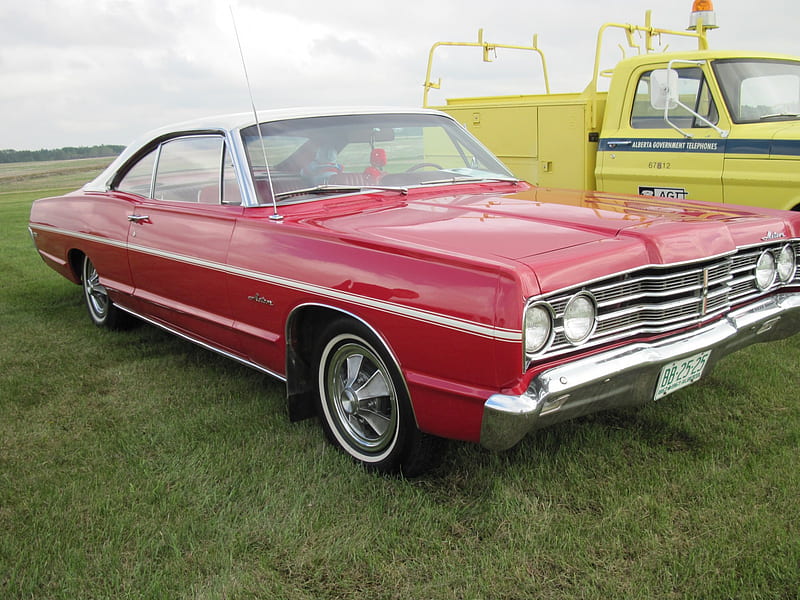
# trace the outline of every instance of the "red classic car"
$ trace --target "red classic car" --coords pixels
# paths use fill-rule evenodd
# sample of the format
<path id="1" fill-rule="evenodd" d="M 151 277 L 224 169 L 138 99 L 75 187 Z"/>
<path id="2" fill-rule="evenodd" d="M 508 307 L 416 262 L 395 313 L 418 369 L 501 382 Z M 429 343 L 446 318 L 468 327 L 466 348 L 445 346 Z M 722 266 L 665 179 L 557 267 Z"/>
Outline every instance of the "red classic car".
<path id="1" fill-rule="evenodd" d="M 89 315 L 98 326 L 119 327 L 133 316 L 286 381 L 289 417 L 296 420 L 318 414 L 329 439 L 358 461 L 375 470 L 413 475 L 425 470 L 438 453 L 440 437 L 479 442 L 492 449 L 509 449 L 533 429 L 597 410 L 654 401 L 699 379 L 722 357 L 749 344 L 788 337 L 800 331 L 800 213 L 533 187 L 517 179 L 451 117 L 432 110 L 278 111 L 205 119 L 155 131 L 129 147 L 106 171 L 79 191 L 33 203 L 29 229 L 44 263 L 83 288 Z"/>

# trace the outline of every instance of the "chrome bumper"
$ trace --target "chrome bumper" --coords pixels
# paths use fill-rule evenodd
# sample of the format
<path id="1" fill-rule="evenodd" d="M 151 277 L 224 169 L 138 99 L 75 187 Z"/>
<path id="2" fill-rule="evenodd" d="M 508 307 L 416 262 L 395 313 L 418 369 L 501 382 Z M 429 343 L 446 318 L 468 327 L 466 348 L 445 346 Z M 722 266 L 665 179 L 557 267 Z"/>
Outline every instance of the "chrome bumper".
<path id="1" fill-rule="evenodd" d="M 606 409 L 643 404 L 653 399 L 660 372 L 664 365 L 706 350 L 712 350 L 704 374 L 722 357 L 752 344 L 783 339 L 800 332 L 800 293 L 775 295 L 732 312 L 723 319 L 700 329 L 652 343 L 635 343 L 546 370 L 532 380 L 526 392 L 518 396 L 494 394 L 485 402 L 481 430 L 481 444 L 492 450 L 504 450 L 516 444 L 530 431 L 568 419 Z"/>

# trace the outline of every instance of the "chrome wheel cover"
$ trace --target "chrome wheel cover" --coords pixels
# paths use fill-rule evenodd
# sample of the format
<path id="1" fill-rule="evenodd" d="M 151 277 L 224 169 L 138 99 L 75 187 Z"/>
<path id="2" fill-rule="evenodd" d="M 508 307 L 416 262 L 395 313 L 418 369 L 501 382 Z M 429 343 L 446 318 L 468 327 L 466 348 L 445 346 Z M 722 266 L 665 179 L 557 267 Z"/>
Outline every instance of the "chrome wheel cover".
<path id="1" fill-rule="evenodd" d="M 367 344 L 350 336 L 340 336 L 330 341 L 323 356 L 320 380 L 323 396 L 323 410 L 334 434 L 343 446 L 363 460 L 380 460 L 391 451 L 396 441 L 398 432 L 398 400 L 397 393 L 391 374 L 382 360 Z"/>
<path id="2" fill-rule="evenodd" d="M 90 311 L 96 321 L 101 321 L 107 316 L 110 303 L 106 289 L 100 284 L 99 275 L 90 259 L 86 258 L 84 263 L 83 276 L 83 284 L 85 297 Z"/>

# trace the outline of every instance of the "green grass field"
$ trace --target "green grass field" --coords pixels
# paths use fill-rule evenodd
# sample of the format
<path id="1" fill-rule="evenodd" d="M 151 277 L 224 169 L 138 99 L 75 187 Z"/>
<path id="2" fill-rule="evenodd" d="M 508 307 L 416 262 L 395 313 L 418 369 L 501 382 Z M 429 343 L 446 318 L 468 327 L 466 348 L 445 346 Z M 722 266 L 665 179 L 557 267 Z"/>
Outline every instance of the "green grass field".
<path id="1" fill-rule="evenodd" d="M 325 443 L 316 422 L 288 423 L 282 384 L 147 326 L 116 334 L 93 327 L 85 313 L 80 288 L 60 278 L 40 261 L 27 235 L 26 224 L 31 200 L 76 187 L 95 176 L 105 161 L 8 166 L 0 175 L 0 599 L 256 599 L 423 599 L 800 598 L 800 364 L 800 338 L 752 348 L 726 359 L 702 382 L 634 412 L 612 412 L 570 422 L 533 434 L 508 453 L 491 453 L 473 445 L 452 443 L 439 469 L 413 481 L 368 475 Z"/>

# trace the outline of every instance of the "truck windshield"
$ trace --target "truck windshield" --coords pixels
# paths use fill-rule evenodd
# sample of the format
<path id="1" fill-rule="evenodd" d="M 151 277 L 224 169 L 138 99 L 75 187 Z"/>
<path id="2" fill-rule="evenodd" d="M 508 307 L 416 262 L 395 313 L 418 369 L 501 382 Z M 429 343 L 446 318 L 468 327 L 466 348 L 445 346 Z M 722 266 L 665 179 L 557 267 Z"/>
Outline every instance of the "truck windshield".
<path id="1" fill-rule="evenodd" d="M 261 137 L 254 125 L 241 131 L 260 204 L 269 203 L 269 182 L 276 198 L 286 202 L 307 201 L 325 194 L 350 193 L 369 188 L 405 188 L 433 183 L 482 180 L 513 179 L 511 173 L 487 150 L 452 119 L 434 114 L 393 114 L 389 113 L 321 116 L 261 123 Z M 269 165 L 270 178 L 266 177 L 265 152 Z M 261 138 L 265 144 L 262 152 Z"/>
<path id="2" fill-rule="evenodd" d="M 713 68 L 732 119 L 736 123 L 750 123 L 774 120 L 787 120 L 800 119 L 800 61 L 761 59 L 732 59 L 714 61 Z"/>

